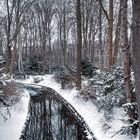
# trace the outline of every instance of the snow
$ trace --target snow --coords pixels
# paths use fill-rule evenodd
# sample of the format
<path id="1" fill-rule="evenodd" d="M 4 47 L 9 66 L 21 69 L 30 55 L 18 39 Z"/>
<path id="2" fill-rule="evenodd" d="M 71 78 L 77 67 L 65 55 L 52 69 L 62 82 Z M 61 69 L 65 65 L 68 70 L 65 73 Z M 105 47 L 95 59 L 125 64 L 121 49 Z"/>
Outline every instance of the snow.
<path id="1" fill-rule="evenodd" d="M 135 103 L 127 103 L 123 104 L 124 108 L 126 106 L 131 106 Z"/>
<path id="2" fill-rule="evenodd" d="M 121 119 L 123 118 L 122 114 L 124 113 L 119 109 L 114 109 L 114 119 L 111 123 L 112 128 L 110 129 L 106 132 L 103 130 L 104 118 L 103 113 L 98 111 L 97 107 L 90 101 L 84 101 L 81 97 L 76 89 L 68 90 L 64 90 L 62 89 L 60 84 L 56 82 L 53 75 L 45 75 L 43 76 L 37 75 L 43 79 L 42 81 L 36 84 L 34 82 L 34 77 L 29 75 L 28 79 L 24 80 L 17 80 L 17 82 L 23 83 L 28 85 L 29 84 L 33 84 L 33 86 L 38 87 L 40 87 L 38 85 L 46 86 L 51 88 L 53 89 L 72 105 L 78 113 L 82 116 L 97 140 L 138 140 L 138 136 L 137 138 L 131 138 L 127 136 L 117 134 L 115 136 L 114 133 L 118 131 L 121 127 L 123 125 Z M 10 140 L 12 137 L 12 140 L 18 140 L 20 136 L 22 131 L 27 117 L 28 107 L 29 98 L 29 94 L 27 90 L 23 91 L 25 92 L 24 96 L 22 96 L 21 100 L 16 105 L 11 107 L 10 110 L 11 115 L 5 122 L 3 119 L 2 115 L 0 115 L 0 140 Z M 86 80 L 84 84 L 88 84 Z M 91 137 L 89 134 L 88 138 L 90 139 Z M 102 84 L 101 80 L 98 82 Z M 1 114 L 2 110 L 0 110 Z M 33 93 L 31 94 L 36 94 L 34 93 Z"/>
<path id="3" fill-rule="evenodd" d="M 14 105 L 10 107 L 9 108 L 10 111 L 8 115 L 7 112 L 8 111 L 5 107 L 1 107 L 0 114 L 0 140 L 18 140 L 20 138 L 22 130 L 23 130 L 24 124 L 26 120 L 28 111 L 29 94 L 28 91 L 25 90 L 24 93 L 19 102 Z M 2 113 L 6 118 L 5 120 L 2 115 Z"/>
<path id="4" fill-rule="evenodd" d="M 29 76 L 27 79 L 23 80 L 16 80 L 17 82 L 22 83 L 29 84 L 33 83 L 34 79 L 33 80 L 33 76 Z"/>
<path id="5" fill-rule="evenodd" d="M 98 73 L 101 73 L 101 70 L 99 69 L 95 71 Z"/>
<path id="6" fill-rule="evenodd" d="M 71 104 L 84 119 L 87 124 L 93 133 L 97 140 L 138 140 L 138 138 L 131 138 L 127 136 L 124 136 L 117 134 L 114 136 L 113 136 L 115 131 L 120 129 L 122 125 L 122 122 L 119 120 L 123 117 L 120 115 L 122 115 L 120 111 L 118 110 L 115 111 L 115 118 L 113 122 L 111 122 L 113 126 L 114 127 L 105 133 L 103 129 L 102 130 L 103 124 L 103 122 L 104 118 L 102 113 L 99 113 L 96 107 L 92 102 L 88 101 L 87 102 L 82 99 L 78 93 L 79 92 L 75 89 L 71 90 L 65 90 L 61 89 L 61 85 L 54 80 L 53 75 L 47 75 L 43 76 L 43 81 L 39 82 L 38 85 L 46 86 L 51 88 L 58 92 L 65 100 Z M 31 83 L 33 82 L 33 78 L 31 77 L 27 80 L 21 82 L 26 83 Z"/>

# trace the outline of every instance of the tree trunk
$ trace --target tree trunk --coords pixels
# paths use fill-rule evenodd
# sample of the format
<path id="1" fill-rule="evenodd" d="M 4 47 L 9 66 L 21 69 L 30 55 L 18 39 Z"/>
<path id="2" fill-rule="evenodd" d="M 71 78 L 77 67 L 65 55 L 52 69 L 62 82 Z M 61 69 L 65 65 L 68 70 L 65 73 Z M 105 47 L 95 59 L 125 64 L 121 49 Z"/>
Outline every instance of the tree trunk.
<path id="1" fill-rule="evenodd" d="M 99 40 L 100 52 L 99 61 L 99 65 L 102 70 L 103 67 L 103 54 L 102 41 L 102 11 L 101 6 L 100 4 L 99 15 Z"/>
<path id="2" fill-rule="evenodd" d="M 109 0 L 109 22 L 108 20 L 109 24 L 109 66 L 112 66 L 113 64 L 112 51 L 112 47 L 113 49 L 112 45 L 112 41 L 113 37 L 112 39 L 113 33 L 113 0 Z"/>
<path id="3" fill-rule="evenodd" d="M 118 61 L 118 57 L 120 46 L 120 35 L 121 21 L 121 0 L 120 1 L 120 6 L 118 18 L 116 30 L 115 34 L 114 47 L 114 51 L 113 55 L 114 53 L 113 58 L 113 65 L 116 65 Z"/>
<path id="4" fill-rule="evenodd" d="M 140 43 L 139 39 L 140 35 L 140 17 L 139 19 L 140 15 L 140 0 L 133 0 L 133 16 L 132 31 L 132 40 L 133 56 L 134 67 L 135 77 L 135 82 L 136 96 L 138 108 L 138 113 L 139 119 L 140 121 Z M 138 124 L 140 125 L 140 123 Z M 140 130 L 140 126 L 139 127 Z"/>
<path id="5" fill-rule="evenodd" d="M 82 52 L 83 56 L 82 54 L 83 58 L 81 59 L 87 59 L 88 57 L 88 45 L 87 41 L 88 27 L 88 18 L 90 17 L 87 17 L 87 12 L 86 14 L 87 10 L 85 7 L 86 6 L 83 2 L 83 7 L 82 12 L 83 10 L 82 19 L 82 27 L 83 41 L 83 49 L 82 47 L 83 53 Z"/>
<path id="6" fill-rule="evenodd" d="M 79 91 L 81 88 L 81 51 L 82 41 L 81 26 L 81 11 L 80 4 L 81 6 L 80 1 L 81 0 L 76 0 L 76 13 L 77 27 L 77 87 Z"/>
<path id="7" fill-rule="evenodd" d="M 18 0 L 16 4 L 17 4 L 16 7 L 17 5 L 16 10 L 16 26 L 14 38 L 14 43 L 12 56 L 10 68 L 10 77 L 11 77 L 13 73 L 13 69 L 15 60 L 16 50 L 17 45 L 17 41 L 19 30 L 19 23 L 20 19 L 19 15 L 20 1 L 21 0 Z"/>
<path id="8" fill-rule="evenodd" d="M 63 57 L 64 57 L 64 66 L 66 66 L 67 65 L 67 41 L 66 41 L 66 15 L 65 15 L 65 12 L 63 13 Z M 64 11 L 66 11 L 64 10 Z M 64 5 L 65 6 L 65 5 Z M 65 7 L 64 8 L 65 8 Z"/>
<path id="9" fill-rule="evenodd" d="M 10 14 L 9 5 L 9 0 L 6 0 L 7 14 L 7 35 L 6 33 L 7 37 L 7 41 L 6 56 L 6 73 L 9 73 L 10 72 L 10 68 L 12 56 L 11 46 L 10 42 L 11 32 L 11 28 L 12 18 L 13 6 Z"/>
<path id="10" fill-rule="evenodd" d="M 124 48 L 124 83 L 126 94 L 126 99 L 127 103 L 132 103 L 132 94 L 131 79 L 131 74 L 130 55 L 129 49 L 128 38 L 128 30 L 127 23 L 128 25 L 127 20 L 127 0 L 121 0 L 122 8 L 122 34 L 121 38 L 123 39 L 122 45 Z"/>

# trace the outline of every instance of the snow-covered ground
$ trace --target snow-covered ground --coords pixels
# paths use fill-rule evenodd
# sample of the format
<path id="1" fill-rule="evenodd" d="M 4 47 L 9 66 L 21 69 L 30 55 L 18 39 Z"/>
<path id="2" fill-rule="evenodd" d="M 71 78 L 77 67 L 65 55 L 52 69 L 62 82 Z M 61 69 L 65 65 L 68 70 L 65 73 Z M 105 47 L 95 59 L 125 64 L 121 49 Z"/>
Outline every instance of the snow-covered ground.
<path id="1" fill-rule="evenodd" d="M 78 97 L 78 92 L 76 89 L 70 90 L 65 90 L 61 89 L 61 85 L 54 80 L 53 75 L 46 75 L 44 76 L 39 76 L 44 79 L 42 80 L 44 81 L 39 82 L 38 85 L 46 86 L 51 88 L 58 92 L 61 96 L 69 102 L 77 111 L 84 119 L 93 133 L 97 139 L 98 140 L 138 140 L 138 138 L 131 138 L 127 136 L 123 136 L 118 134 L 113 137 L 112 137 L 117 130 L 119 130 L 122 125 L 122 122 L 119 120 L 122 119 L 122 115 L 120 111 L 122 110 L 114 110 L 114 114 L 115 118 L 113 122 L 112 123 L 112 129 L 111 129 L 105 133 L 102 128 L 103 128 L 103 122 L 104 118 L 102 113 L 99 113 L 96 107 L 92 102 L 88 101 L 87 102 L 83 100 L 79 95 Z M 33 83 L 34 80 L 32 76 L 28 79 L 23 81 L 18 81 L 20 82 L 29 84 Z"/>
<path id="2" fill-rule="evenodd" d="M 87 124 L 93 133 L 97 140 L 138 140 L 138 138 L 131 138 L 127 136 L 116 135 L 112 137 L 117 130 L 119 130 L 122 125 L 121 119 L 123 118 L 123 114 L 120 109 L 115 109 L 114 112 L 114 120 L 111 125 L 113 126 L 110 130 L 105 133 L 103 129 L 102 130 L 103 126 L 104 118 L 102 113 L 99 113 L 96 107 L 93 103 L 89 101 L 85 101 L 81 98 L 76 89 L 70 90 L 65 90 L 61 89 L 61 85 L 54 80 L 53 75 L 45 75 L 43 76 L 36 76 L 43 79 L 42 81 L 37 84 L 39 85 L 46 86 L 51 88 L 58 92 L 61 96 L 71 104 L 84 119 Z M 5 121 L 2 114 L 5 112 L 6 115 L 8 110 L 1 108 L 0 113 L 0 140 L 18 140 L 20 136 L 23 129 L 24 125 L 27 115 L 29 99 L 29 95 L 28 91 L 25 90 L 23 95 L 19 102 L 15 104 L 16 105 L 10 107 L 10 116 L 7 115 L 7 119 Z M 34 79 L 31 75 L 28 79 L 24 80 L 18 80 L 18 82 L 29 84 L 34 84 Z"/>
<path id="3" fill-rule="evenodd" d="M 24 90 L 24 94 L 21 97 L 19 101 L 15 104 L 7 108 L 5 107 L 1 107 L 0 110 L 0 140 L 18 140 L 20 138 L 22 130 L 23 130 L 24 124 L 25 123 L 28 111 L 29 94 L 28 91 Z"/>

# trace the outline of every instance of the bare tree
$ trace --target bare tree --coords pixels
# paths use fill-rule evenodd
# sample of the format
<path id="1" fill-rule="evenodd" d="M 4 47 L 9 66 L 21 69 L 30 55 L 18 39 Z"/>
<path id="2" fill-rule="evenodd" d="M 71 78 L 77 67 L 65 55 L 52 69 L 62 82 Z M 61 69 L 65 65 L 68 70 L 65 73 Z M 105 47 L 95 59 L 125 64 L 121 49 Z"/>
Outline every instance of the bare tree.
<path id="1" fill-rule="evenodd" d="M 99 59 L 100 59 L 99 63 L 101 63 L 99 65 L 102 69 L 103 67 L 103 50 L 102 37 L 102 11 L 101 4 L 98 6 L 100 6 L 99 9 L 99 42 L 100 50 L 100 54 Z"/>
<path id="2" fill-rule="evenodd" d="M 103 2 L 100 0 L 98 0 L 100 7 L 105 15 L 108 21 L 108 39 L 109 43 L 108 48 L 108 66 L 112 66 L 113 64 L 113 54 L 112 56 L 113 50 L 113 0 L 109 0 L 109 13 L 107 12 L 103 5 Z"/>
<path id="3" fill-rule="evenodd" d="M 80 0 L 76 0 L 76 14 L 77 28 L 77 87 L 79 91 L 81 88 L 81 54 L 82 40 L 81 25 L 81 6 L 80 8 L 81 5 Z"/>
<path id="4" fill-rule="evenodd" d="M 140 43 L 139 39 L 140 33 L 140 17 L 139 19 L 140 15 L 140 1 L 138 0 L 132 0 L 133 4 L 133 16 L 132 31 L 132 40 L 133 56 L 134 68 L 135 76 L 135 80 L 136 96 L 138 109 L 138 113 L 139 119 L 140 121 Z M 140 123 L 138 124 L 140 125 Z M 139 127 L 140 130 L 140 126 Z M 139 139 L 140 140 L 140 136 Z"/>
<path id="5" fill-rule="evenodd" d="M 122 5 L 121 1 L 122 0 L 120 0 L 120 4 L 118 17 L 117 22 L 115 34 L 114 47 L 113 60 L 113 65 L 117 64 L 118 60 L 118 58 L 120 47 L 120 36 L 121 22 L 121 7 L 122 7 L 121 3 Z"/>
<path id="6" fill-rule="evenodd" d="M 124 51 L 124 82 L 126 94 L 126 99 L 128 103 L 131 103 L 132 101 L 132 89 L 130 75 L 131 71 L 130 67 L 131 69 L 130 60 L 130 49 L 129 51 L 130 45 L 128 43 L 128 28 L 127 13 L 127 0 L 121 0 L 122 21 L 121 30 L 122 34 L 121 39 L 122 37 L 122 44 Z"/>
<path id="7" fill-rule="evenodd" d="M 11 4 L 9 4 L 9 0 L 6 0 L 6 8 L 7 12 L 6 10 L 7 14 L 6 29 L 7 43 L 6 47 L 7 51 L 6 58 L 6 72 L 9 73 L 10 72 L 10 68 L 12 56 L 11 45 L 11 27 L 13 18 L 13 14 L 15 5 L 15 1 L 13 0 Z"/>
<path id="8" fill-rule="evenodd" d="M 109 66 L 112 66 L 113 64 L 113 59 L 112 55 L 113 49 L 113 0 L 109 0 L 109 22 L 108 20 L 109 24 Z"/>

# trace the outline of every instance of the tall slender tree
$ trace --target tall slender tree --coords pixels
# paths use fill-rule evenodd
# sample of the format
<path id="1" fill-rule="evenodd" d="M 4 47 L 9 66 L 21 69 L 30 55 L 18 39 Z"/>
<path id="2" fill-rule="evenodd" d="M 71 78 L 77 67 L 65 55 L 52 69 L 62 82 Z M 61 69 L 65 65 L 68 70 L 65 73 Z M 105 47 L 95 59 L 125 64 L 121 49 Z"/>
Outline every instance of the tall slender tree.
<path id="1" fill-rule="evenodd" d="M 99 64 L 102 69 L 103 67 L 103 51 L 102 38 L 102 12 L 101 3 L 99 6 L 99 40 L 100 52 L 99 61 L 100 59 L 99 63 L 101 64 Z"/>
<path id="2" fill-rule="evenodd" d="M 108 45 L 109 43 L 108 48 L 108 66 L 112 66 L 113 64 L 113 54 L 112 56 L 113 52 L 113 0 L 109 0 L 109 13 L 107 12 L 103 5 L 103 4 L 102 0 L 98 0 L 98 2 L 100 6 L 100 7 L 105 15 L 108 21 L 108 41 L 109 41 Z"/>
<path id="3" fill-rule="evenodd" d="M 15 2 L 14 0 L 13 0 L 11 4 L 10 4 L 9 0 L 6 0 L 6 11 L 7 9 L 6 13 L 7 12 L 6 31 L 7 44 L 6 47 L 6 73 L 9 73 L 10 72 L 10 68 L 12 56 L 11 43 L 11 28 L 13 19 L 13 15 L 15 4 L 14 6 Z"/>
<path id="4" fill-rule="evenodd" d="M 120 48 L 120 36 L 121 22 L 121 8 L 122 10 L 121 6 L 122 8 L 121 3 L 122 0 L 120 0 L 120 4 L 119 8 L 120 6 L 119 11 L 117 22 L 115 34 L 114 45 L 113 59 L 113 65 L 116 65 L 118 61 L 118 57 Z"/>
<path id="5" fill-rule="evenodd" d="M 108 20 L 109 24 L 109 66 L 112 66 L 113 64 L 112 51 L 113 53 L 113 44 L 112 46 L 113 42 L 113 0 L 109 0 L 109 22 Z"/>
<path id="6" fill-rule="evenodd" d="M 77 87 L 79 91 L 81 88 L 81 55 L 82 41 L 81 25 L 81 5 L 80 0 L 76 0 L 76 14 L 77 28 Z"/>
<path id="7" fill-rule="evenodd" d="M 133 20 L 132 27 L 132 40 L 133 56 L 134 68 L 135 76 L 135 80 L 136 96 L 138 108 L 138 112 L 139 119 L 140 121 L 140 42 L 139 38 L 140 34 L 140 17 L 139 19 L 140 15 L 140 0 L 132 0 L 133 4 L 132 2 L 133 10 L 133 18 L 132 22 Z M 139 131 L 140 129 L 140 122 L 139 124 Z M 139 135 L 139 140 L 140 140 L 140 136 Z"/>
<path id="8" fill-rule="evenodd" d="M 129 50 L 130 46 L 129 48 L 130 45 L 128 43 L 128 28 L 127 13 L 127 1 L 129 0 L 121 0 L 122 12 L 121 11 L 122 15 L 122 25 L 121 29 L 122 34 L 121 38 L 123 39 L 122 45 L 124 49 L 124 82 L 126 94 L 126 99 L 128 103 L 131 103 L 132 101 L 132 92 L 131 79 L 130 75 L 131 71 L 130 58 L 130 48 Z"/>

